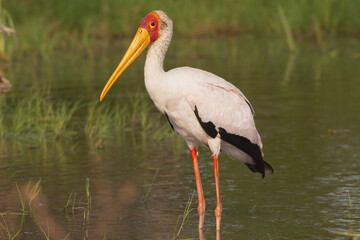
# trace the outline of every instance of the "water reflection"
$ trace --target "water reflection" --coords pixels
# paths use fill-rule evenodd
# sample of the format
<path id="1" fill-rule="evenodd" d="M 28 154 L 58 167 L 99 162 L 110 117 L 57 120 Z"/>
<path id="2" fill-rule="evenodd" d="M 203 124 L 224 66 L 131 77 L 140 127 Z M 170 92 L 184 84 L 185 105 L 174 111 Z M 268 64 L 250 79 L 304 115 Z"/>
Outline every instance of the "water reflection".
<path id="1" fill-rule="evenodd" d="M 289 79 L 290 81 L 291 77 L 293 71 L 296 58 L 296 54 L 292 53 L 293 54 L 289 54 L 289 58 L 286 66 L 283 78 L 283 82 L 282 84 L 286 86 L 289 84 Z"/>
<path id="2" fill-rule="evenodd" d="M 184 65 L 205 69 L 224 77 L 239 87 L 251 101 L 257 113 L 255 119 L 264 144 L 265 159 L 273 163 L 277 173 L 262 180 L 237 162 L 221 155 L 220 177 L 223 206 L 221 237 L 227 239 L 344 239 L 332 233 L 350 230 L 359 231 L 359 215 L 357 210 L 360 203 L 358 160 L 360 156 L 359 124 L 360 94 L 358 58 L 359 45 L 339 44 L 350 49 L 339 49 L 336 55 L 321 53 L 312 46 L 304 44 L 296 55 L 289 55 L 282 42 L 235 38 L 174 41 L 170 47 L 166 65 L 167 69 Z M 0 139 L 0 212 L 12 235 L 19 233 L 22 238 L 42 238 L 44 233 L 64 239 L 70 232 L 69 239 L 114 239 L 172 239 L 178 218 L 182 215 L 188 199 L 195 187 L 191 157 L 185 144 L 176 136 L 170 136 L 161 141 L 154 141 L 152 137 L 125 131 L 119 138 L 105 139 L 99 144 L 90 140 L 78 138 L 38 144 L 35 139 L 27 142 L 10 139 Z M 90 63 L 78 56 L 54 56 L 54 61 L 41 62 L 35 74 L 32 67 L 26 68 L 17 66 L 32 66 L 33 59 L 28 56 L 8 69 L 7 73 L 19 95 L 26 94 L 28 85 L 53 83 L 53 95 L 60 99 L 78 100 L 80 94 L 85 101 L 97 99 L 102 86 L 117 59 L 113 53 L 123 49 L 109 49 L 109 53 L 98 56 L 98 61 Z M 199 231 L 196 210 L 190 213 L 180 234 L 180 239 L 220 239 L 220 232 L 216 233 L 214 212 L 216 201 L 212 161 L 204 147 L 199 155 L 199 164 L 207 205 L 206 218 L 203 231 Z M 112 95 L 112 100 L 123 101 L 122 96 L 128 92 L 143 91 L 142 62 L 140 58 L 124 76 L 128 81 L 117 82 L 117 94 Z M 62 213 L 71 192 L 76 193 L 76 207 L 86 207 L 85 181 L 89 177 L 92 201 L 89 219 L 84 221 L 84 211 Z M 25 192 L 30 179 L 34 185 L 41 177 L 41 189 L 29 208 L 29 194 Z M 148 199 L 143 204 L 143 195 L 146 190 L 145 182 L 151 182 L 159 168 Z M 26 208 L 24 216 L 20 210 L 22 206 L 15 183 L 18 183 Z M 345 212 L 350 209 L 348 191 L 354 209 L 354 213 Z M 78 115 L 79 124 L 83 124 L 83 119 Z M 328 129 L 333 129 L 335 134 L 329 134 Z M 190 208 L 196 208 L 195 200 Z M 24 80 L 17 76 L 28 76 Z M 0 104 L 6 103 L 3 97 Z M 1 234 L 7 234 L 3 228 Z M 21 79 L 21 83 L 14 80 Z"/>
<path id="3" fill-rule="evenodd" d="M 199 240 L 204 240 L 206 239 L 204 235 L 203 229 L 199 229 Z M 221 231 L 216 231 L 216 240 L 221 240 Z"/>
<path id="4" fill-rule="evenodd" d="M 69 239 L 68 236 L 69 235 L 50 212 L 48 206 L 48 202 L 40 187 L 35 183 L 30 181 L 30 182 L 22 184 L 13 189 L 10 194 L 1 202 L 7 206 L 8 206 L 8 210 L 3 214 L 2 219 L 3 223 L 0 232 L 0 236 L 5 238 L 6 234 L 11 239 L 16 236 L 24 237 L 37 235 L 32 229 L 30 232 L 22 232 L 27 217 L 31 217 L 43 234 L 48 237 L 50 236 L 55 239 Z"/>

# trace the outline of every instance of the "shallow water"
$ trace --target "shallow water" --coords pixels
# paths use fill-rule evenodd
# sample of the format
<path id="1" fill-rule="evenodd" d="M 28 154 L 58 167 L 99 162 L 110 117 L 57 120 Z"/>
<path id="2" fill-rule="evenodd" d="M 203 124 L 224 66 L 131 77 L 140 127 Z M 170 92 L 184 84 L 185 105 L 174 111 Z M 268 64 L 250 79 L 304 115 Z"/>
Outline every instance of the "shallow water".
<path id="1" fill-rule="evenodd" d="M 360 157 L 360 70 L 359 66 L 360 52 L 359 42 L 350 40 L 328 43 L 328 51 L 322 52 L 313 44 L 301 43 L 298 53 L 290 54 L 282 41 L 241 38 L 200 39 L 196 40 L 184 39 L 175 36 L 167 56 L 165 68 L 187 65 L 207 70 L 225 78 L 239 87 L 251 102 L 256 112 L 255 120 L 264 144 L 265 160 L 275 168 L 275 174 L 261 179 L 261 175 L 250 172 L 243 164 L 220 154 L 220 180 L 223 208 L 221 238 L 226 239 L 347 239 L 334 233 L 350 230 L 360 231 L 360 178 L 358 161 Z M 186 146 L 178 136 L 171 136 L 161 141 L 153 141 L 152 137 L 140 133 L 130 132 L 124 138 L 108 140 L 103 143 L 104 148 L 98 148 L 88 140 L 73 138 L 43 144 L 5 139 L 0 140 L 0 213 L 7 213 L 1 222 L 11 226 L 13 234 L 20 229 L 19 239 L 39 239 L 45 237 L 40 227 L 53 238 L 64 239 L 69 232 L 68 239 L 140 239 L 171 239 L 178 228 L 177 221 L 183 213 L 186 203 L 196 189 L 190 153 Z M 42 86 L 51 84 L 53 97 L 75 101 L 81 98 L 87 101 L 97 100 L 100 92 L 122 55 L 130 39 L 115 47 L 95 50 L 94 57 L 73 59 L 63 52 L 56 58 L 41 60 L 37 63 L 29 56 L 17 61 L 8 69 L 7 76 L 14 84 L 13 92 L 18 91 L 19 96 L 27 91 L 31 85 Z M 206 239 L 216 239 L 214 210 L 216 201 L 211 154 L 205 146 L 199 149 L 200 170 L 207 204 L 204 233 Z M 107 95 L 105 101 L 119 100 L 125 94 L 138 91 L 144 92 L 143 71 L 144 55 L 124 73 Z M 36 182 L 41 178 L 41 190 L 30 211 L 21 221 L 21 216 L 12 214 L 20 212 L 21 204 L 16 188 L 16 182 L 24 196 L 29 182 Z M 191 211 L 181 232 L 180 239 L 198 238 L 197 198 L 195 193 Z M 85 180 L 90 180 L 91 207 L 88 217 L 84 217 L 83 208 L 64 213 L 63 209 L 71 193 L 76 194 L 76 206 L 86 208 Z M 153 180 L 150 194 L 143 204 L 143 199 Z M 76 120 L 81 122 L 81 115 Z"/>

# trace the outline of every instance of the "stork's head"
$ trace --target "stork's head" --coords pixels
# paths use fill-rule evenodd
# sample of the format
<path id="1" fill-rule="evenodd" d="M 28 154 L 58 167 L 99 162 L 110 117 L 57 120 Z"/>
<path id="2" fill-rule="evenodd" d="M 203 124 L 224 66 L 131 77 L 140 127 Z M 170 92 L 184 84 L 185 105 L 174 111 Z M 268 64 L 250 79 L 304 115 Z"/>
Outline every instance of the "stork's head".
<path id="1" fill-rule="evenodd" d="M 171 38 L 172 30 L 172 22 L 165 13 L 159 10 L 157 10 L 146 15 L 140 22 L 139 27 L 135 36 L 123 58 L 118 66 L 106 84 L 102 92 L 100 98 L 101 102 L 111 87 L 123 72 L 140 54 L 149 44 L 155 41 L 167 32 Z"/>
<path id="2" fill-rule="evenodd" d="M 152 12 L 148 14 L 140 21 L 139 28 L 140 29 L 144 29 L 148 34 L 150 38 L 150 42 L 152 42 L 158 38 L 159 36 L 159 27 L 160 21 L 158 13 Z"/>
<path id="3" fill-rule="evenodd" d="M 172 22 L 170 18 L 162 11 L 161 10 L 157 10 L 148 14 L 140 21 L 139 25 L 139 29 L 141 28 L 145 30 L 146 30 L 149 35 L 151 44 L 154 41 L 166 31 L 168 32 L 172 32 Z"/>

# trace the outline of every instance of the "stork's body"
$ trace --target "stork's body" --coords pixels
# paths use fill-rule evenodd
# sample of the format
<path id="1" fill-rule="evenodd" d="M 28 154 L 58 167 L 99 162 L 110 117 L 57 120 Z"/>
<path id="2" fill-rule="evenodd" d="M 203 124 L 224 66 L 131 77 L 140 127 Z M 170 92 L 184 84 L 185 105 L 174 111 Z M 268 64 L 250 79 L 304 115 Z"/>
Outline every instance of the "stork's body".
<path id="1" fill-rule="evenodd" d="M 220 230 L 221 214 L 222 207 L 220 197 L 218 162 L 218 155 L 221 150 L 234 159 L 243 161 L 252 171 L 261 173 L 264 178 L 265 170 L 273 172 L 272 167 L 263 160 L 262 145 L 261 139 L 256 129 L 253 117 L 254 111 L 250 103 L 238 88 L 221 78 L 211 73 L 201 70 L 188 67 L 181 67 L 165 72 L 163 66 L 165 55 L 171 40 L 173 25 L 171 20 L 161 11 L 154 11 L 141 20 L 138 32 L 120 64 L 109 80 L 102 93 L 101 100 L 116 80 L 129 64 L 151 43 L 146 59 L 145 68 L 145 85 L 150 97 L 159 111 L 165 114 L 173 130 L 185 140 L 191 152 L 193 160 L 199 203 L 198 211 L 199 215 L 199 228 L 203 227 L 205 208 L 205 204 L 198 165 L 197 149 L 200 144 L 206 144 L 210 149 L 213 155 L 217 200 L 217 206 L 215 212 L 217 223 L 217 230 Z"/>
<path id="2" fill-rule="evenodd" d="M 155 78 L 145 76 L 145 83 L 150 96 L 159 110 L 166 115 L 171 125 L 176 133 L 183 137 L 190 149 L 196 148 L 202 143 L 208 145 L 214 155 L 218 155 L 220 149 L 226 152 L 230 157 L 241 160 L 246 163 L 252 164 L 251 156 L 243 154 L 243 151 L 229 143 L 223 141 L 219 132 L 220 128 L 229 133 L 244 137 L 261 148 L 262 144 L 253 120 L 253 111 L 250 104 L 242 93 L 236 87 L 217 76 L 208 72 L 197 69 L 186 67 L 183 67 L 164 72 Z M 147 61 L 150 59 L 148 54 Z"/>

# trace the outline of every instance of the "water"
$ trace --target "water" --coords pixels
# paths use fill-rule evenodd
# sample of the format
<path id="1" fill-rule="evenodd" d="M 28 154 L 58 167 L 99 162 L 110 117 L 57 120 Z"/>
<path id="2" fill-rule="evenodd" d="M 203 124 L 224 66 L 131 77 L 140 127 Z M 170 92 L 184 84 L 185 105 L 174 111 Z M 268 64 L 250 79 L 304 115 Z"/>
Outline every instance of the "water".
<path id="1" fill-rule="evenodd" d="M 328 43 L 328 50 L 324 54 L 314 44 L 302 43 L 297 54 L 289 53 L 282 41 L 252 39 L 254 38 L 182 39 L 175 37 L 167 56 L 165 69 L 187 65 L 210 71 L 229 80 L 241 89 L 255 107 L 257 127 L 263 139 L 265 158 L 275 169 L 275 174 L 264 178 L 249 171 L 243 164 L 220 154 L 220 182 L 223 207 L 221 239 L 347 239 L 334 233 L 351 230 L 359 231 L 360 181 L 358 160 L 360 156 L 359 124 L 360 120 L 360 70 L 358 66 L 360 55 L 360 43 L 351 40 Z M 153 141 L 151 137 L 140 133 L 129 132 L 124 139 L 104 141 L 104 148 L 98 148 L 88 140 L 73 138 L 43 144 L 0 139 L 0 212 L 6 214 L 0 222 L 8 226 L 13 235 L 21 228 L 18 239 L 42 239 L 49 233 L 51 239 L 64 239 L 69 232 L 68 239 L 171 239 L 179 228 L 178 219 L 183 213 L 186 203 L 196 189 L 190 153 L 184 143 L 176 135 L 161 141 Z M 100 91 L 117 64 L 130 40 L 113 47 L 95 50 L 94 57 L 71 57 L 62 53 L 57 57 L 35 63 L 30 55 L 13 63 L 7 73 L 8 79 L 12 80 L 20 96 L 28 90 L 30 85 L 41 86 L 51 84 L 54 97 L 74 101 L 81 98 L 88 102 L 98 99 Z M 216 239 L 214 210 L 216 201 L 211 154 L 206 147 L 200 147 L 199 152 L 200 169 L 207 207 L 204 230 L 205 239 Z M 144 92 L 142 67 L 144 63 L 144 56 L 132 64 L 107 95 L 105 101 L 119 100 L 124 94 L 139 91 Z M 191 211 L 181 232 L 180 239 L 198 239 L 197 197 L 195 193 Z M 16 183 L 25 199 L 26 188 L 31 189 L 40 178 L 41 190 L 32 204 L 32 209 L 26 206 L 26 210 L 32 212 L 22 217 L 13 213 L 20 213 L 21 204 Z M 91 208 L 88 216 L 83 212 L 87 207 L 85 188 L 86 179 L 90 180 Z M 64 213 L 63 209 L 71 193 L 76 202 L 74 212 L 70 209 Z M 150 194 L 143 204 L 144 197 L 151 184 Z M 5 239 L 6 233 L 1 227 L 0 232 Z"/>

